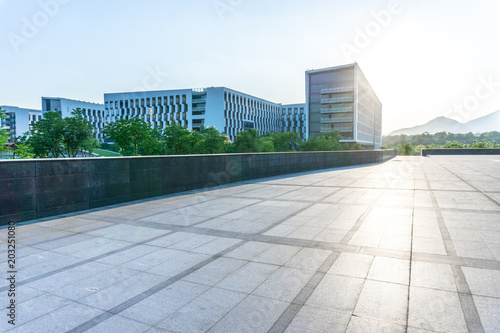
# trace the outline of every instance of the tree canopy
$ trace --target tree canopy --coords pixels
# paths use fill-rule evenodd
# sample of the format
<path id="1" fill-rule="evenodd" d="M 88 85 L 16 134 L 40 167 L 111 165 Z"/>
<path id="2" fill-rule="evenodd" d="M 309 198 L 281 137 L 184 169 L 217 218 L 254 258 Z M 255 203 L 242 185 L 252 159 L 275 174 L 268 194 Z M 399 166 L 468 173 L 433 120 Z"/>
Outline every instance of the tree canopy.
<path id="1" fill-rule="evenodd" d="M 26 142 L 32 149 L 34 156 L 39 158 L 50 157 L 56 158 L 63 157 L 74 157 L 91 153 L 98 143 L 94 136 L 92 127 L 83 116 L 82 110 L 78 108 L 72 111 L 72 116 L 63 119 L 60 113 L 52 111 L 44 112 L 44 118 L 33 124 Z"/>
<path id="2" fill-rule="evenodd" d="M 103 131 L 105 135 L 109 136 L 109 138 L 115 142 L 115 144 L 119 146 L 123 155 L 132 155 L 137 156 L 138 154 L 139 144 L 147 138 L 150 133 L 151 128 L 148 124 L 137 117 L 130 119 L 123 118 L 113 123 L 110 123 L 106 125 Z"/>
<path id="3" fill-rule="evenodd" d="M 8 143 L 9 137 L 9 133 L 6 129 L 2 128 L 0 128 L 0 152 L 4 151 L 8 151 L 8 149 L 5 145 Z M 5 110 L 2 110 L 0 107 L 0 124 L 1 122 L 3 124 L 2 120 L 6 119 L 5 112 Z"/>
<path id="4" fill-rule="evenodd" d="M 328 132 L 320 134 L 322 135 L 312 137 L 308 140 L 301 143 L 299 147 L 300 151 L 335 151 L 348 149 L 348 146 L 343 145 L 339 142 L 342 140 L 342 137 L 338 131 L 332 131 Z"/>
<path id="5" fill-rule="evenodd" d="M 403 155 L 420 155 L 422 148 L 452 148 L 456 149 L 463 148 L 500 148 L 500 132 L 496 131 L 478 134 L 468 133 L 463 134 L 459 133 L 454 133 L 440 132 L 433 134 L 426 133 L 415 135 L 409 135 L 386 136 L 383 137 L 383 148 L 395 149 L 398 154 Z"/>

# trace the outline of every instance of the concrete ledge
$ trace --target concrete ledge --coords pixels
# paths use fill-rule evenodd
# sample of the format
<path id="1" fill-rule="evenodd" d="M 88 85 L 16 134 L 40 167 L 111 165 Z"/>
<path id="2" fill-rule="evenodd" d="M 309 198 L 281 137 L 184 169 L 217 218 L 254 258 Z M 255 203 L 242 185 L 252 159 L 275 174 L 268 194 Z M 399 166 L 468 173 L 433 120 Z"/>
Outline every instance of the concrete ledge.
<path id="1" fill-rule="evenodd" d="M 421 156 L 436 155 L 500 155 L 500 148 L 483 148 L 479 149 L 475 148 L 476 149 L 448 148 L 438 148 L 434 149 L 422 149 Z"/>
<path id="2" fill-rule="evenodd" d="M 374 151 L 310 152 L 246 154 L 197 155 L 179 156 L 90 158 L 68 159 L 10 160 L 0 161 L 0 225 L 5 225 L 10 221 L 18 222 L 68 213 L 189 190 L 217 186 L 235 182 L 291 173 L 338 167 L 385 162 L 395 156 L 395 150 L 378 150 Z"/>

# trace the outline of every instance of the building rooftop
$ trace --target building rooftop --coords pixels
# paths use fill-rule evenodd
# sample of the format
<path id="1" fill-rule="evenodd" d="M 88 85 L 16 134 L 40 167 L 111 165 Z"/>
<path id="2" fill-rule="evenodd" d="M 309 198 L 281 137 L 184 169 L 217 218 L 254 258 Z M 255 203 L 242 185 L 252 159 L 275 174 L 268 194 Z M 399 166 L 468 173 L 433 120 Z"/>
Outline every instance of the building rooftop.
<path id="1" fill-rule="evenodd" d="M 276 177 L 141 201 L 20 224 L 16 229 L 18 265 L 17 330 L 25 332 L 82 332 L 87 330 L 98 332 L 325 332 L 421 332 L 500 331 L 500 158 L 496 156 L 433 156 L 429 157 L 398 157 L 384 164 L 326 170 Z M 4 308 L 0 325 L 1 332 L 9 329 Z M 0 292 L 7 293 L 8 281 L 4 279 L 0 284 Z M 2 243 L 8 238 L 5 228 L 0 233 Z M 2 260 L 7 261 L 5 245 Z"/>

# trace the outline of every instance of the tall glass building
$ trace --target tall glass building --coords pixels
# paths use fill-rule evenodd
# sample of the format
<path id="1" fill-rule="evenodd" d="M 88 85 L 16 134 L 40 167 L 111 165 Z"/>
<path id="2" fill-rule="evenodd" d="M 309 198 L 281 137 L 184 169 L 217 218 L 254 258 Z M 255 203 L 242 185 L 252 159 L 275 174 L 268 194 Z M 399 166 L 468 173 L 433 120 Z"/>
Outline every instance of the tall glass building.
<path id="1" fill-rule="evenodd" d="M 340 142 L 359 143 L 364 146 L 379 149 L 381 145 L 382 121 L 382 105 L 357 63 L 348 65 L 310 71 L 306 71 L 306 105 L 309 122 L 309 136 L 317 136 L 322 133 L 334 130 L 338 130 L 344 139 Z"/>

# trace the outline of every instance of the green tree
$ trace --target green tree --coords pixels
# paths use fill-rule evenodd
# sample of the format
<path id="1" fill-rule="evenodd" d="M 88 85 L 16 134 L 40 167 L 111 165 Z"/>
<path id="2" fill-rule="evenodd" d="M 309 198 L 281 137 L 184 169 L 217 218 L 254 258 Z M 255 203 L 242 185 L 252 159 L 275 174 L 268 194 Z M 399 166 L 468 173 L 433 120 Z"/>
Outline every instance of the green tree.
<path id="1" fill-rule="evenodd" d="M 139 149 L 139 154 L 149 156 L 156 155 L 165 155 L 165 145 L 164 145 L 161 131 L 155 128 L 148 128 L 148 134 L 143 140 L 140 144 Z"/>
<path id="2" fill-rule="evenodd" d="M 473 146 L 473 148 L 493 148 L 494 145 L 492 143 L 488 142 L 476 142 Z"/>
<path id="3" fill-rule="evenodd" d="M 356 143 L 351 146 L 350 147 L 349 149 L 352 150 L 365 150 L 360 143 Z"/>
<path id="4" fill-rule="evenodd" d="M 464 148 L 459 142 L 455 141 L 451 142 L 452 141 L 447 141 L 444 146 L 444 148 Z"/>
<path id="5" fill-rule="evenodd" d="M 13 159 L 29 159 L 35 157 L 32 147 L 28 144 L 27 143 L 27 132 L 26 134 L 17 138 L 16 137 L 15 145 L 15 149 L 13 152 Z"/>
<path id="6" fill-rule="evenodd" d="M 309 140 L 302 142 L 299 146 L 299 151 L 334 151 L 345 150 L 340 142 L 342 139 L 342 137 L 338 131 L 334 130 L 335 131 L 325 132 L 318 136 L 310 137 Z"/>
<path id="7" fill-rule="evenodd" d="M 290 132 L 271 133 L 270 137 L 272 138 L 274 146 L 275 151 L 280 152 L 288 152 L 297 150 L 301 141 L 300 137 L 297 132 L 288 131 Z"/>
<path id="8" fill-rule="evenodd" d="M 191 154 L 199 138 L 198 133 L 193 133 L 187 129 L 174 123 L 170 124 L 172 125 L 167 126 L 163 132 L 163 139 L 165 143 L 167 152 L 170 155 L 180 155 Z"/>
<path id="9" fill-rule="evenodd" d="M 215 127 L 202 127 L 199 133 L 199 136 L 195 143 L 194 149 L 194 153 L 199 154 L 218 154 L 226 152 L 227 147 L 226 143 L 227 141 L 227 137 L 225 134 L 221 134 Z M 195 133 L 191 133 L 192 136 Z"/>
<path id="10" fill-rule="evenodd" d="M 259 131 L 258 129 L 250 129 L 252 130 L 243 131 L 239 132 L 234 143 L 234 150 L 238 153 L 248 153 L 257 151 L 257 139 Z"/>
<path id="11" fill-rule="evenodd" d="M 401 146 L 401 154 L 406 156 L 410 156 L 414 154 L 414 147 L 410 144 L 405 144 Z"/>
<path id="12" fill-rule="evenodd" d="M 75 157 L 81 154 L 90 153 L 98 146 L 98 142 L 95 138 L 93 132 L 93 126 L 84 118 L 82 109 L 78 108 L 72 112 L 72 117 L 63 118 L 63 129 L 62 142 L 65 152 L 68 157 Z"/>
<path id="13" fill-rule="evenodd" d="M 24 144 L 16 144 L 16 148 L 13 153 L 13 158 L 16 159 L 30 159 L 34 157 L 35 156 L 32 149 L 30 145 Z"/>
<path id="14" fill-rule="evenodd" d="M 98 143 L 93 134 L 93 128 L 84 117 L 80 108 L 73 110 L 71 117 L 64 118 L 57 112 L 50 111 L 44 113 L 44 118 L 34 124 L 29 132 L 29 139 L 21 144 L 21 150 L 19 153 L 29 157 L 31 153 L 36 157 L 40 158 L 49 157 L 57 158 L 64 157 L 75 157 L 80 154 L 91 153 Z M 29 145 L 25 150 L 22 146 L 24 144 Z"/>
<path id="15" fill-rule="evenodd" d="M 64 157 L 63 147 L 62 146 L 63 136 L 65 131 L 64 122 L 61 116 L 58 112 L 50 111 L 44 113 L 44 118 L 33 124 L 30 132 L 30 136 L 27 142 L 32 148 L 34 156 L 38 158 L 45 158 L 50 157 L 55 158 Z"/>
<path id="16" fill-rule="evenodd" d="M 6 129 L 2 128 L 0 128 L 0 152 L 8 151 L 10 149 L 5 145 L 8 143 L 9 137 L 9 133 Z M 0 124 L 4 123 L 1 121 L 5 119 L 6 119 L 5 112 L 5 110 L 2 110 L 0 107 Z"/>
<path id="17" fill-rule="evenodd" d="M 415 152 L 417 155 L 421 155 L 422 149 L 426 148 L 425 147 L 424 145 L 417 145 L 415 148 Z"/>
<path id="18" fill-rule="evenodd" d="M 265 137 L 261 137 L 257 138 L 255 146 L 256 152 L 273 152 L 277 151 L 275 149 L 274 142 L 273 138 L 268 136 L 263 136 Z"/>
<path id="19" fill-rule="evenodd" d="M 150 135 L 150 128 L 147 123 L 137 117 L 130 119 L 119 119 L 118 121 L 106 125 L 103 132 L 112 140 L 120 147 L 122 155 L 126 155 L 131 154 L 137 157 L 139 145 Z"/>

